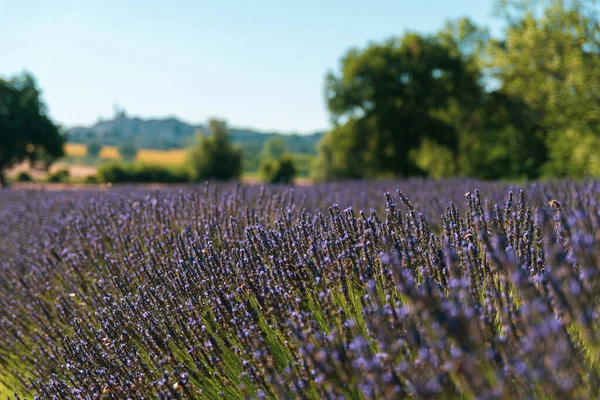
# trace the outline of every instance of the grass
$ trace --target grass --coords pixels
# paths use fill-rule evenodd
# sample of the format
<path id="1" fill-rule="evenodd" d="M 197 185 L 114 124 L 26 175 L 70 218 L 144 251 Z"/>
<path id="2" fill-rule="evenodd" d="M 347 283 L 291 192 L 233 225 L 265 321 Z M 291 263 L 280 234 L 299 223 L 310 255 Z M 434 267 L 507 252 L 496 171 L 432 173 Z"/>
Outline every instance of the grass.
<path id="1" fill-rule="evenodd" d="M 12 391 L 4 386 L 1 382 L 0 385 L 0 396 L 4 397 L 8 397 L 13 395 L 13 391 Z"/>

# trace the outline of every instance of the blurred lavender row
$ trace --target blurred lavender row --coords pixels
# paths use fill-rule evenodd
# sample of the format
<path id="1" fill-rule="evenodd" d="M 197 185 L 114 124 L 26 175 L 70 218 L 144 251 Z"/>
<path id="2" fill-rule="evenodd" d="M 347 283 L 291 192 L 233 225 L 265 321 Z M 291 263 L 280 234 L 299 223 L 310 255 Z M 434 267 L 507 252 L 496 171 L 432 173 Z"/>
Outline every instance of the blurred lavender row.
<path id="1" fill-rule="evenodd" d="M 0 383 L 18 398 L 61 399 L 124 398 L 202 398 L 417 399 L 594 398 L 600 396 L 600 343 L 598 316 L 600 277 L 600 180 L 546 182 L 516 186 L 467 180 L 409 180 L 328 184 L 307 187 L 218 185 L 212 184 L 157 190 L 123 187 L 107 191 L 48 192 L 32 191 L 0 191 Z"/>

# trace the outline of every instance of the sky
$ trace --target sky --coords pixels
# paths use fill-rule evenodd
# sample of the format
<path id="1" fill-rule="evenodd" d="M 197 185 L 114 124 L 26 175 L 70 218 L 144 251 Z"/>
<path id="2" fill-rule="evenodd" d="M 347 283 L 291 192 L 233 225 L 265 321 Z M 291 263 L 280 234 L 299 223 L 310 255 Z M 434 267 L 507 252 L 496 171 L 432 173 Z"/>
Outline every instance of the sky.
<path id="1" fill-rule="evenodd" d="M 0 0 L 0 77 L 7 78 L 26 69 L 36 77 L 51 117 L 65 127 L 94 124 L 99 118 L 113 118 L 115 103 L 133 117 L 152 118 L 174 116 L 190 123 L 202 123 L 211 117 L 224 118 L 230 126 L 254 128 L 269 131 L 307 133 L 328 128 L 330 124 L 324 98 L 324 80 L 328 71 L 339 71 L 339 59 L 352 47 L 360 48 L 409 31 L 432 33 L 442 28 L 446 20 L 468 16 L 478 24 L 497 29 L 498 21 L 492 17 L 493 0 L 378 0 L 366 1 L 344 0 L 215 0 L 211 1 L 159 0 Z"/>

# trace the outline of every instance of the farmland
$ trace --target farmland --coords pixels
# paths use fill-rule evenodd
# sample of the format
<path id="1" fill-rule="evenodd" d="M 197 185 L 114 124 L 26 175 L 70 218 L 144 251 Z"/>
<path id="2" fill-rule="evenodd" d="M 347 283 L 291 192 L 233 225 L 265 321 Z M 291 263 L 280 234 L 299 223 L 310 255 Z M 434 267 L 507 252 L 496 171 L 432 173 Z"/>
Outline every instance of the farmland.
<path id="1" fill-rule="evenodd" d="M 48 172 L 53 173 L 60 170 L 68 170 L 72 183 L 83 183 L 87 177 L 97 176 L 98 168 L 103 164 L 118 161 L 124 161 L 124 157 L 120 153 L 118 148 L 114 146 L 100 146 L 97 157 L 90 157 L 87 144 L 66 143 L 64 147 L 66 160 L 55 163 Z M 135 156 L 130 160 L 135 162 L 128 167 L 133 170 L 136 166 L 154 166 L 162 168 L 185 167 L 188 154 L 188 149 L 177 149 L 159 150 L 142 148 L 137 150 Z M 302 185 L 311 184 L 310 171 L 314 158 L 311 154 L 293 153 L 292 155 L 298 176 L 295 180 L 296 184 Z M 20 172 L 27 172 L 35 181 L 44 182 L 48 174 L 41 170 L 31 169 L 27 163 L 22 163 L 15 166 L 8 171 L 8 176 L 14 180 Z M 260 183 L 264 181 L 257 170 L 244 169 L 241 179 L 244 183 Z"/>
<path id="2" fill-rule="evenodd" d="M 66 143 L 64 147 L 65 156 L 70 158 L 79 159 L 88 156 L 88 149 L 87 145 L 83 144 L 75 143 Z M 118 148 L 114 146 L 102 146 L 99 153 L 98 158 L 101 160 L 117 160 L 121 158 Z"/>
<path id="3" fill-rule="evenodd" d="M 174 149 L 161 151 L 161 150 L 142 149 L 138 151 L 136 157 L 136 161 L 152 164 L 156 164 L 168 166 L 179 166 L 184 164 L 186 160 L 186 156 L 187 152 L 181 149 Z"/>
<path id="4" fill-rule="evenodd" d="M 85 144 L 71 143 L 66 143 L 64 147 L 64 151 L 66 156 L 68 157 L 77 158 L 82 158 L 88 155 L 88 149 L 86 145 Z"/>
<path id="5" fill-rule="evenodd" d="M 139 149 L 134 160 L 145 163 L 164 165 L 166 166 L 173 165 L 181 165 L 185 163 L 186 151 L 182 149 L 159 150 L 149 149 Z M 87 146 L 85 144 L 71 143 L 67 143 L 65 146 L 65 156 L 76 159 L 79 158 L 85 158 L 88 154 Z M 111 146 L 102 146 L 98 158 L 101 160 L 117 160 L 121 158 L 118 148 Z"/>
<path id="6" fill-rule="evenodd" d="M 597 398 L 600 394 L 598 317 L 600 274 L 600 180 L 560 181 L 513 186 L 462 179 L 436 181 L 414 180 L 335 183 L 300 187 L 215 184 L 155 189 L 121 185 L 105 191 L 44 192 L 9 190 L 0 192 L 0 255 L 0 392 L 44 399 L 107 398 L 419 398 Z"/>

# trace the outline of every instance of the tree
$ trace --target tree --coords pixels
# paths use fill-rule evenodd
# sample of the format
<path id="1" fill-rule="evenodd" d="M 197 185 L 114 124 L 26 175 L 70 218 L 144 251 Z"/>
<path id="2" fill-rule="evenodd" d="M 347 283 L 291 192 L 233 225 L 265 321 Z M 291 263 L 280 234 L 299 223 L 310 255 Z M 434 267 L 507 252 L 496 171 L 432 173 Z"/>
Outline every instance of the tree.
<path id="1" fill-rule="evenodd" d="M 297 173 L 292 154 L 284 153 L 277 159 L 266 158 L 262 160 L 259 169 L 262 179 L 270 183 L 291 184 L 293 181 Z"/>
<path id="2" fill-rule="evenodd" d="M 5 188 L 6 184 L 4 173 L 6 169 L 17 163 L 28 160 L 32 163 L 41 162 L 46 168 L 59 157 L 64 156 L 64 145 L 66 141 L 65 135 L 61 133 L 60 128 L 52 122 L 46 113 L 46 107 L 41 98 L 41 93 L 33 76 L 26 72 L 7 80 L 0 78 L 0 186 Z"/>
<path id="3" fill-rule="evenodd" d="M 582 155 L 577 153 L 596 151 L 600 146 L 600 59 L 600 20 L 597 0 L 548 0 L 544 1 L 520 0 L 500 0 L 498 4 L 498 13 L 506 22 L 505 38 L 494 42 L 492 49 L 492 71 L 506 94 L 519 98 L 536 113 L 548 135 L 550 161 L 547 170 L 555 174 L 581 173 L 581 167 L 569 167 L 578 163 L 577 159 L 589 159 L 593 154 Z M 586 150 L 576 145 L 576 141 L 588 143 Z"/>
<path id="4" fill-rule="evenodd" d="M 284 154 L 287 150 L 287 145 L 286 140 L 282 137 L 278 135 L 270 138 L 264 143 L 261 154 L 261 159 L 269 159 L 276 160 Z"/>
<path id="5" fill-rule="evenodd" d="M 476 74 L 470 69 L 458 54 L 453 54 L 433 37 L 425 37 L 414 34 L 406 34 L 403 38 L 390 40 L 382 44 L 372 44 L 365 51 L 351 50 L 342 58 L 340 75 L 328 74 L 326 81 L 326 99 L 334 127 L 322 140 L 314 176 L 326 179 L 347 179 L 387 175 L 396 176 L 411 176 L 425 173 L 410 155 L 427 140 L 448 149 L 455 158 L 457 150 L 457 129 L 441 114 L 454 103 L 465 102 L 481 91 Z"/>
<path id="6" fill-rule="evenodd" d="M 478 133 L 474 135 L 467 157 L 470 159 L 469 176 L 486 179 L 521 178 L 530 179 L 537 178 L 542 174 L 544 165 L 548 158 L 549 153 L 546 144 L 547 133 L 540 124 L 534 112 L 521 100 L 508 95 L 500 91 L 494 91 L 486 95 L 474 118 L 478 118 L 480 122 Z"/>
<path id="7" fill-rule="evenodd" d="M 489 74 L 484 67 L 488 59 L 487 50 L 491 38 L 489 31 L 485 28 L 478 26 L 468 18 L 460 18 L 453 21 L 447 21 L 442 29 L 435 34 L 435 40 L 446 49 L 451 56 L 461 59 L 469 76 L 478 83 L 478 87 L 471 86 L 471 90 L 463 92 L 460 97 L 451 98 L 448 107 L 438 112 L 437 116 L 453 126 L 457 132 L 456 149 L 454 154 L 447 148 L 427 138 L 421 147 L 412 152 L 412 157 L 417 165 L 427 172 L 431 176 L 437 178 L 453 176 L 475 176 L 481 172 L 476 165 L 480 164 L 473 158 L 473 152 L 478 145 L 487 140 L 486 136 L 492 136 L 486 129 L 487 121 L 489 114 L 483 109 L 490 99 L 485 89 L 489 84 Z"/>
<path id="8" fill-rule="evenodd" d="M 348 179 L 359 179 L 363 177 L 376 174 L 375 164 L 375 160 L 371 160 L 369 152 L 364 152 L 362 148 L 367 132 L 361 131 L 361 124 L 364 122 L 355 118 L 342 125 L 339 125 L 325 135 L 318 144 L 318 155 L 314 162 L 311 174 L 312 179 L 316 181 L 341 180 Z"/>
<path id="9" fill-rule="evenodd" d="M 102 148 L 101 144 L 95 140 L 87 144 L 87 156 L 94 159 L 98 158 L 99 155 Z"/>
<path id="10" fill-rule="evenodd" d="M 225 121 L 215 119 L 211 119 L 208 124 L 208 129 L 210 136 L 206 136 L 200 132 L 196 136 L 196 143 L 189 149 L 188 158 L 197 180 L 219 180 L 224 181 L 232 179 L 237 179 L 241 174 L 241 150 L 233 147 L 230 142 L 229 132 Z"/>
<path id="11" fill-rule="evenodd" d="M 134 159 L 136 155 L 138 150 L 136 146 L 131 142 L 126 142 L 124 143 L 123 143 L 118 147 L 119 153 L 125 160 L 132 160 Z"/>
<path id="12" fill-rule="evenodd" d="M 441 114 L 456 127 L 458 134 L 458 150 L 455 168 L 449 168 L 452 164 L 448 151 L 428 142 L 430 149 L 422 149 L 414 155 L 421 167 L 434 176 L 464 175 L 487 179 L 516 178 L 538 178 L 543 171 L 544 163 L 548 160 L 547 133 L 537 114 L 516 94 L 507 93 L 493 74 L 493 55 L 490 51 L 494 43 L 487 29 L 478 26 L 468 19 L 463 18 L 455 21 L 447 22 L 444 28 L 436 34 L 436 39 L 453 55 L 460 56 L 472 75 L 477 77 L 482 90 L 478 93 L 474 91 L 470 95 L 470 99 L 463 97 L 460 104 L 455 103 Z"/>

